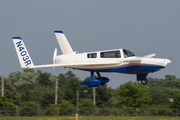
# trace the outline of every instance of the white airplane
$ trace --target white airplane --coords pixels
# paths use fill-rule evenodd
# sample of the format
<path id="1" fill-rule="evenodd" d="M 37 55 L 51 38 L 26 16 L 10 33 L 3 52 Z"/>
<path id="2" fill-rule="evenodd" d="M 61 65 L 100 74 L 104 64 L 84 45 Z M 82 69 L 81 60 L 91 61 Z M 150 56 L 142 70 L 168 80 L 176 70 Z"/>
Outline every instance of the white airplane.
<path id="1" fill-rule="evenodd" d="M 134 55 L 131 51 L 124 49 L 117 49 L 100 51 L 90 52 L 80 53 L 73 51 L 63 32 L 61 31 L 54 31 L 58 42 L 60 46 L 61 50 L 63 54 L 61 55 L 57 55 L 57 47 L 55 48 L 53 60 L 53 64 L 41 65 L 34 65 L 32 60 L 26 48 L 24 43 L 21 38 L 22 37 L 14 37 L 12 38 L 14 43 L 17 54 L 22 68 L 46 68 L 53 67 L 51 68 L 58 67 L 66 67 L 79 70 L 90 71 L 91 75 L 91 79 L 80 83 L 81 84 L 89 86 L 96 86 L 100 84 L 102 85 L 108 82 L 110 80 L 106 77 L 101 77 L 100 72 L 113 72 L 131 74 L 136 74 L 137 76 L 137 81 L 141 81 L 143 85 L 147 84 L 148 80 L 146 78 L 148 74 L 148 73 L 152 73 L 164 68 L 167 64 L 171 63 L 171 61 L 167 59 L 157 58 L 152 58 L 157 54 L 150 54 L 142 57 L 138 57 Z M 98 76 L 98 78 L 94 79 L 94 72 L 96 72 Z"/>

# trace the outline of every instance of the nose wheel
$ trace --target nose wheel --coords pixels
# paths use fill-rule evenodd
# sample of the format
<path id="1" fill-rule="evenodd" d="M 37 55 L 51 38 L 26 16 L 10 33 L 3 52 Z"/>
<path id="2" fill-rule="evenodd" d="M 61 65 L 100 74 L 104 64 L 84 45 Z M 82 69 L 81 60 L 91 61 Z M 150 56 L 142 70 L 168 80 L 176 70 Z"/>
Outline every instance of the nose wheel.
<path id="1" fill-rule="evenodd" d="M 141 84 L 145 85 L 149 82 L 148 81 L 146 78 L 141 80 Z"/>

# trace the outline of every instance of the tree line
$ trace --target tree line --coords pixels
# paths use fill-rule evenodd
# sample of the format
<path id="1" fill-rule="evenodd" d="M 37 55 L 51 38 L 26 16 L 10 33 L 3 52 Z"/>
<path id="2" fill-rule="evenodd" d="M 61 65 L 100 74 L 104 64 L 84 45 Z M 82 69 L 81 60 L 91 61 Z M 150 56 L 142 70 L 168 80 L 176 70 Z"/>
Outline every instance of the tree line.
<path id="1" fill-rule="evenodd" d="M 24 69 L 23 72 L 18 71 L 16 72 L 10 73 L 8 77 L 4 79 L 4 97 L 0 96 L 0 107 L 13 107 L 17 106 L 24 107 L 52 107 L 71 108 L 75 108 L 77 103 L 77 91 L 79 91 L 79 108 L 96 108 L 94 107 L 103 108 L 180 108 L 180 78 L 178 78 L 174 75 L 165 75 L 165 78 L 153 78 L 149 77 L 148 79 L 149 83 L 147 85 L 143 85 L 138 82 L 132 82 L 130 81 L 125 83 L 114 89 L 106 85 L 98 85 L 96 88 L 96 105 L 93 105 L 93 91 L 92 87 L 89 87 L 84 85 L 80 85 L 80 82 L 90 79 L 90 77 L 85 78 L 84 80 L 80 80 L 80 78 L 75 75 L 72 71 L 68 71 L 66 74 L 61 73 L 57 76 L 53 75 L 50 73 L 44 72 L 44 73 L 40 70 L 35 71 L 34 69 Z M 55 82 L 58 78 L 58 104 L 56 105 L 54 104 L 55 100 Z M 1 84 L 1 78 L 0 76 L 0 86 Z M 87 93 L 82 91 L 87 90 Z"/>

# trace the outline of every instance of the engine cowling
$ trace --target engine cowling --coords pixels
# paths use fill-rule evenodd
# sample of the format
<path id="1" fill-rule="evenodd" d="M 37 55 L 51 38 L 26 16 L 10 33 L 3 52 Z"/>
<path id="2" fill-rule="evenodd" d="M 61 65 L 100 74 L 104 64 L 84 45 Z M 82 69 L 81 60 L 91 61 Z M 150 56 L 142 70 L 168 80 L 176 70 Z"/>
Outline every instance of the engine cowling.
<path id="1" fill-rule="evenodd" d="M 91 80 L 87 80 L 80 83 L 81 84 L 94 87 L 95 86 L 99 85 L 101 82 L 99 79 L 89 79 Z"/>

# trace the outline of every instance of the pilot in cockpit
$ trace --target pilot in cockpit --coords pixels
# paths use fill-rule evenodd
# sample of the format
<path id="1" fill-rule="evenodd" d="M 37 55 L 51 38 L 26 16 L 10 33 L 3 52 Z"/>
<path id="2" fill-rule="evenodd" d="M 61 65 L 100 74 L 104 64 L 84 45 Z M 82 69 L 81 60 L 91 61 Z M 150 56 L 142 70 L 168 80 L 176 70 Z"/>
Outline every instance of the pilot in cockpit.
<path id="1" fill-rule="evenodd" d="M 118 58 L 119 58 L 119 53 L 115 53 L 115 57 Z"/>

